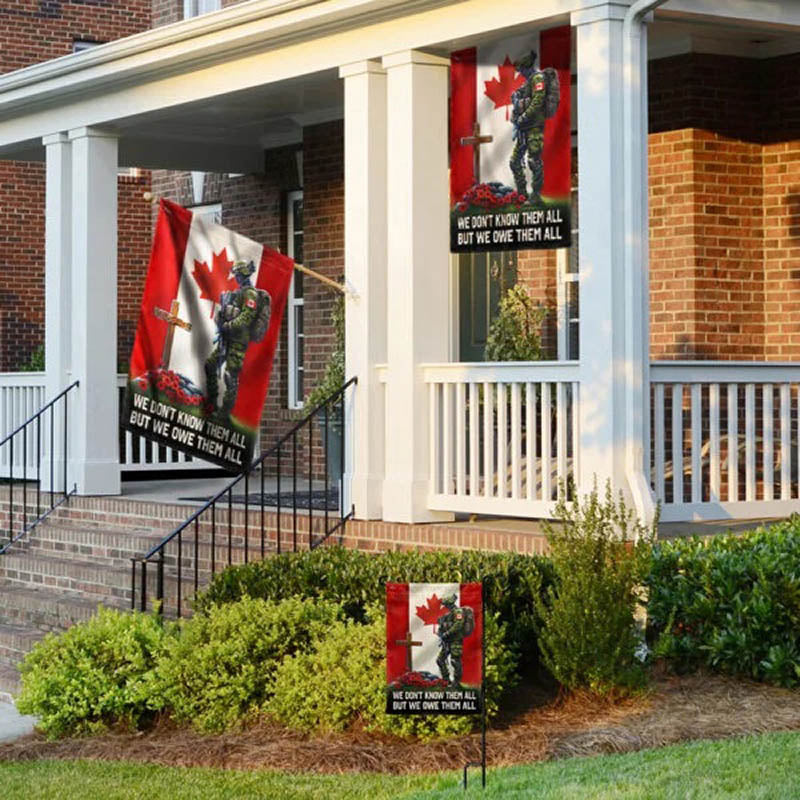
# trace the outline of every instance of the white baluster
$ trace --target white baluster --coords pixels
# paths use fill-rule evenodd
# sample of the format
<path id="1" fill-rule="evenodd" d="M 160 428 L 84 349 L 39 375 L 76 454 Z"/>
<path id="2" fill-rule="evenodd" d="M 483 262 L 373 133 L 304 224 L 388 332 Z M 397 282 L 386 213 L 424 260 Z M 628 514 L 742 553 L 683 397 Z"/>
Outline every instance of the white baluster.
<path id="1" fill-rule="evenodd" d="M 483 385 L 484 393 L 483 423 L 484 437 L 484 496 L 488 498 L 492 496 L 492 483 L 494 452 L 494 439 L 493 398 L 494 384 L 485 381 Z"/>
<path id="2" fill-rule="evenodd" d="M 791 384 L 785 383 L 780 385 L 780 409 L 781 431 L 781 500 L 791 500 L 791 447 L 790 443 L 791 437 Z"/>
<path id="3" fill-rule="evenodd" d="M 459 382 L 454 384 L 453 388 L 456 394 L 455 430 L 456 438 L 456 493 L 460 496 L 466 495 L 466 466 L 465 462 L 466 424 L 465 393 L 465 385 Z"/>
<path id="4" fill-rule="evenodd" d="M 774 452 L 773 429 L 773 384 L 763 384 L 762 389 L 763 417 L 762 421 L 763 439 L 762 461 L 763 467 L 763 500 L 768 501 L 774 500 Z"/>
<path id="5" fill-rule="evenodd" d="M 728 446 L 728 502 L 737 502 L 739 494 L 738 473 L 738 385 L 732 382 L 727 388 L 728 418 L 727 430 Z"/>
<path id="6" fill-rule="evenodd" d="M 530 501 L 535 500 L 536 478 L 537 474 L 536 467 L 536 424 L 535 413 L 536 395 L 533 383 L 526 382 L 526 407 L 525 412 L 526 424 L 526 497 Z"/>
<path id="7" fill-rule="evenodd" d="M 552 448 L 551 413 L 551 402 L 550 383 L 542 382 L 540 386 L 541 398 L 541 424 L 542 500 L 549 502 L 552 498 L 552 463 L 551 452 Z"/>
<path id="8" fill-rule="evenodd" d="M 691 385 L 691 495 L 693 504 L 702 502 L 702 463 L 701 459 L 702 437 L 702 405 L 701 384 L 695 383 Z"/>
<path id="9" fill-rule="evenodd" d="M 672 453 L 673 475 L 673 504 L 683 504 L 683 424 L 682 420 L 683 390 L 682 384 L 677 383 L 672 386 Z"/>
<path id="10" fill-rule="evenodd" d="M 520 385 L 517 381 L 511 384 L 511 457 L 512 467 L 511 498 L 520 499 L 521 473 L 521 398 Z"/>
<path id="11" fill-rule="evenodd" d="M 750 502 L 756 500 L 756 480 L 755 469 L 756 463 L 755 440 L 756 427 L 755 416 L 755 385 L 750 383 L 745 386 L 745 449 L 746 471 L 746 501 Z"/>
<path id="12" fill-rule="evenodd" d="M 479 396 L 478 387 L 475 382 L 470 382 L 469 387 L 469 405 L 470 409 L 469 430 L 469 458 L 470 464 L 469 468 L 470 478 L 469 484 L 470 488 L 470 496 L 477 497 L 479 493 L 479 436 L 480 428 L 479 405 Z"/>
<path id="13" fill-rule="evenodd" d="M 720 384 L 714 383 L 709 386 L 709 413 L 710 435 L 710 502 L 716 502 L 720 501 L 721 487 L 720 452 Z"/>
<path id="14" fill-rule="evenodd" d="M 559 382 L 556 385 L 556 438 L 558 491 L 566 490 L 567 464 L 567 421 L 566 384 Z"/>
<path id="15" fill-rule="evenodd" d="M 507 470 L 507 404 L 506 387 L 503 382 L 497 382 L 497 409 L 498 413 L 497 432 L 497 488 L 496 497 L 501 498 L 506 498 Z"/>
<path id="16" fill-rule="evenodd" d="M 653 426 L 655 461 L 655 482 L 654 489 L 657 499 L 663 503 L 665 499 L 665 452 L 664 405 L 664 386 L 661 382 L 654 386 L 654 421 Z"/>

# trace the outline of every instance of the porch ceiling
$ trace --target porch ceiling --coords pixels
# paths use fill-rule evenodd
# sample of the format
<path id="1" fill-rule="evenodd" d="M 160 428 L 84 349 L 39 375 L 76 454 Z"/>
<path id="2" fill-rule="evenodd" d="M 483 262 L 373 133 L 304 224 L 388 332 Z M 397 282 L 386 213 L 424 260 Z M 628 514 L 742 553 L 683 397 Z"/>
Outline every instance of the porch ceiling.
<path id="1" fill-rule="evenodd" d="M 0 158 L 43 159 L 42 136 L 84 126 L 97 126 L 119 133 L 122 166 L 242 172 L 261 171 L 264 148 L 300 140 L 302 126 L 342 117 L 343 95 L 338 66 L 414 47 L 441 54 L 491 38 L 518 33 L 532 25 L 554 25 L 568 23 L 570 13 L 595 6 L 598 0 L 539 0 L 534 4 L 503 0 L 252 0 L 208 15 L 150 31 L 0 77 Z M 750 47 L 786 47 L 781 41 L 800 32 L 800 4 L 789 0 L 671 0 L 655 14 L 660 47 L 694 47 L 702 37 L 726 41 L 735 50 L 747 36 Z"/>

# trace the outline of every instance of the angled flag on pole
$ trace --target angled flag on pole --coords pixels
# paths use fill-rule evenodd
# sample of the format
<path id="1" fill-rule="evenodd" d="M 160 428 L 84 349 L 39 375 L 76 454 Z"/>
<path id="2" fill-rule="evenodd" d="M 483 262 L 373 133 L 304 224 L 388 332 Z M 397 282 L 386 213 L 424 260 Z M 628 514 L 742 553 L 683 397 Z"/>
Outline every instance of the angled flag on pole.
<path id="1" fill-rule="evenodd" d="M 237 472 L 247 467 L 252 458 L 294 264 L 289 258 L 162 198 L 130 366 L 122 426 L 138 435 Z"/>

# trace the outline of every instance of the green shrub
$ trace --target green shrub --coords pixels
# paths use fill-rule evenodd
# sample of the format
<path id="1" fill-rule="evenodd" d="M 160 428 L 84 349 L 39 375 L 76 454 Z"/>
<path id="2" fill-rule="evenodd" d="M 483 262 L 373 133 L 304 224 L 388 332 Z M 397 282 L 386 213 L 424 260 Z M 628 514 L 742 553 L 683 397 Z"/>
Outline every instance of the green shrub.
<path id="1" fill-rule="evenodd" d="M 491 322 L 487 336 L 486 361 L 532 361 L 544 359 L 541 334 L 543 322 L 548 313 L 546 308 L 534 302 L 524 286 L 519 284 L 510 288 L 501 299 L 497 317 Z"/>
<path id="2" fill-rule="evenodd" d="M 401 716 L 386 714 L 385 617 L 376 614 L 375 619 L 363 624 L 349 620 L 335 624 L 325 638 L 317 642 L 311 651 L 285 659 L 276 673 L 273 696 L 265 709 L 285 725 L 307 732 L 341 731 L 360 724 L 366 729 L 426 739 L 469 732 L 480 718 L 420 714 Z M 486 674 L 487 710 L 490 716 L 496 713 L 500 694 L 515 684 L 514 655 L 505 645 L 503 627 L 493 614 L 486 619 Z"/>
<path id="3" fill-rule="evenodd" d="M 171 641 L 157 664 L 160 694 L 178 722 L 189 722 L 202 732 L 217 732 L 231 727 L 258 712 L 271 693 L 275 670 L 284 656 L 306 649 L 342 617 L 341 607 L 333 603 L 293 598 L 277 602 L 245 597 L 237 602 L 210 608 L 208 614 L 198 614 L 183 624 L 180 636 Z"/>
<path id="4" fill-rule="evenodd" d="M 17 705 L 21 713 L 39 716 L 38 726 L 50 739 L 65 735 L 97 732 L 116 722 L 138 727 L 145 722 L 161 707 L 158 697 L 152 694 L 152 679 L 157 658 L 172 638 L 170 626 L 162 626 L 154 616 L 110 610 L 100 607 L 96 616 L 59 634 L 48 634 L 26 657 L 21 667 L 22 689 Z"/>
<path id="5" fill-rule="evenodd" d="M 553 578 L 552 564 L 542 556 L 477 551 L 395 552 L 368 554 L 339 547 L 323 547 L 310 552 L 285 554 L 247 565 L 228 568 L 216 576 L 205 593 L 200 596 L 197 607 L 205 611 L 216 605 L 234 601 L 245 595 L 275 600 L 295 596 L 325 599 L 341 604 L 347 617 L 363 622 L 368 605 L 385 603 L 385 582 L 461 582 L 482 581 L 487 611 L 496 613 L 506 626 L 510 645 L 519 652 L 522 666 L 537 662 L 537 624 L 534 608 L 536 596 L 551 585 Z"/>
<path id="6" fill-rule="evenodd" d="M 562 499 L 558 504 L 555 512 L 562 525 L 557 528 L 546 526 L 557 583 L 548 590 L 544 599 L 536 598 L 542 619 L 540 642 L 544 662 L 558 681 L 568 689 L 587 688 L 600 693 L 616 688 L 632 688 L 644 680 L 643 668 L 635 653 L 642 640 L 634 618 L 639 601 L 639 586 L 647 570 L 651 541 L 655 534 L 656 522 L 650 530 L 642 527 L 626 507 L 621 497 L 616 503 L 607 484 L 605 498 L 601 502 L 596 488 L 588 495 L 568 507 Z"/>
<path id="7" fill-rule="evenodd" d="M 740 535 L 731 534 L 704 539 L 695 537 L 659 543 L 654 549 L 650 572 L 646 580 L 649 594 L 648 619 L 651 638 L 657 639 L 656 654 L 667 658 L 676 669 L 683 671 L 702 666 L 726 673 L 739 674 L 789 687 L 800 684 L 800 515 L 767 529 L 762 528 Z"/>

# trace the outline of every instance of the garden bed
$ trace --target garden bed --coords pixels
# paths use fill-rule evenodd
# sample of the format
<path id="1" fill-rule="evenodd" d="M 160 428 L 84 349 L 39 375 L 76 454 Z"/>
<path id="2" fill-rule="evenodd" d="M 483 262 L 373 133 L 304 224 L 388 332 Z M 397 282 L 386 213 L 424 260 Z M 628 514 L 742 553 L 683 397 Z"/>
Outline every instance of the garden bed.
<path id="1" fill-rule="evenodd" d="M 618 701 L 576 694 L 563 700 L 541 690 L 520 690 L 517 699 L 524 710 L 511 718 L 500 718 L 486 739 L 489 764 L 501 766 L 570 757 L 634 751 L 697 739 L 719 739 L 751 733 L 800 730 L 800 692 L 722 676 L 702 675 L 658 678 L 647 693 Z M 48 741 L 36 734 L 0 747 L 0 762 L 45 759 L 88 759 L 125 760 L 164 765 L 286 770 L 322 773 L 361 772 L 434 772 L 461 768 L 466 761 L 479 758 L 480 735 L 424 743 L 360 732 L 312 738 L 278 726 L 259 724 L 239 733 L 205 736 L 164 723 L 145 733 L 113 733 L 92 737 Z"/>

